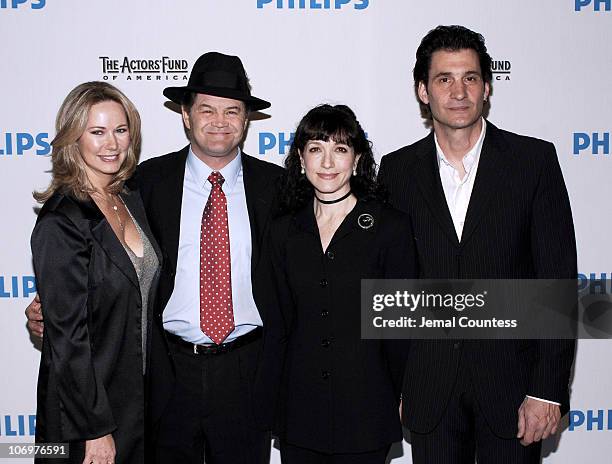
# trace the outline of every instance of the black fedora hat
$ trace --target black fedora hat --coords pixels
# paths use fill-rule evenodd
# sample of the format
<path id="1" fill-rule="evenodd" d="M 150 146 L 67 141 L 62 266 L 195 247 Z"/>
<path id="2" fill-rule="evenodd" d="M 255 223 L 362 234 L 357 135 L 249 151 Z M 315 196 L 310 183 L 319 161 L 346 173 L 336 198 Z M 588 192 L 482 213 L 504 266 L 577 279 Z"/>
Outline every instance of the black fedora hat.
<path id="1" fill-rule="evenodd" d="M 189 78 L 188 85 L 184 87 L 166 87 L 162 94 L 172 101 L 180 105 L 186 92 L 193 92 L 244 101 L 250 110 L 260 110 L 272 106 L 269 102 L 252 96 L 245 70 L 239 57 L 227 55 L 216 52 L 208 52 L 199 57 L 195 63 Z"/>

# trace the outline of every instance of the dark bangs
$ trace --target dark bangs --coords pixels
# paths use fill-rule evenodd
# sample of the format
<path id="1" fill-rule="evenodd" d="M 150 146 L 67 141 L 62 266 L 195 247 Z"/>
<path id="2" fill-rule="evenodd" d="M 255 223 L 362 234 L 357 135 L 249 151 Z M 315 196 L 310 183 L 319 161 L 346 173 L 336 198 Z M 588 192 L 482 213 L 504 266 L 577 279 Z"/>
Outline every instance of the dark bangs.
<path id="1" fill-rule="evenodd" d="M 332 107 L 329 105 L 322 105 L 312 109 L 306 114 L 298 128 L 295 135 L 294 142 L 295 147 L 301 151 L 309 141 L 317 140 L 326 142 L 330 140 L 339 143 L 345 144 L 353 148 L 356 153 L 360 153 L 367 149 L 360 141 L 360 128 L 357 123 L 355 116 L 350 108 L 343 105 L 339 105 Z"/>
<path id="2" fill-rule="evenodd" d="M 314 188 L 302 172 L 300 154 L 308 142 L 316 140 L 325 142 L 332 141 L 345 144 L 352 148 L 359 157 L 355 171 L 350 179 L 351 190 L 359 200 L 368 201 L 372 199 L 384 200 L 386 196 L 385 192 L 376 182 L 376 167 L 371 144 L 353 111 L 347 105 L 335 105 L 323 104 L 312 109 L 305 115 L 299 123 L 292 143 L 285 161 L 286 172 L 279 181 L 279 214 L 297 211 L 313 200 Z"/>

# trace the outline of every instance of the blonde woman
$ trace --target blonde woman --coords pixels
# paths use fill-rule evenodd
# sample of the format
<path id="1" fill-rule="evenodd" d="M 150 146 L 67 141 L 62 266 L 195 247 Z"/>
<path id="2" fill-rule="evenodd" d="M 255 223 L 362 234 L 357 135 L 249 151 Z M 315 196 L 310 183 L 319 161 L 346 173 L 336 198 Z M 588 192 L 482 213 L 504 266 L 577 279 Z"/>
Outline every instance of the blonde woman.
<path id="1" fill-rule="evenodd" d="M 102 82 L 88 82 L 78 86 L 69 93 L 58 112 L 56 123 L 56 136 L 52 143 L 52 181 L 47 190 L 33 194 L 37 200 L 44 203 L 33 232 L 31 242 L 39 295 L 45 310 L 45 331 L 38 382 L 37 421 L 37 442 L 69 442 L 71 455 L 66 462 L 97 464 L 144 462 L 144 379 L 148 309 L 151 305 L 160 262 L 160 252 L 148 226 L 139 194 L 124 185 L 136 168 L 141 144 L 139 115 L 131 101 L 117 88 Z"/>

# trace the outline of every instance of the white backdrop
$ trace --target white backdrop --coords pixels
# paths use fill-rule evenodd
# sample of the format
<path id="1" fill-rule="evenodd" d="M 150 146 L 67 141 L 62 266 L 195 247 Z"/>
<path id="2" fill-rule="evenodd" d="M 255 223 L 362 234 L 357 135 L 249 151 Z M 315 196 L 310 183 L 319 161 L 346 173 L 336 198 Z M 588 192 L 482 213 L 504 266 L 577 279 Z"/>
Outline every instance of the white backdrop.
<path id="1" fill-rule="evenodd" d="M 143 159 L 156 156 L 186 145 L 180 117 L 164 105 L 163 87 L 184 84 L 184 74 L 120 68 L 118 73 L 107 73 L 101 56 L 113 60 L 186 60 L 189 69 L 200 54 L 213 50 L 240 56 L 250 76 L 254 94 L 272 102 L 267 118 L 251 122 L 245 152 L 281 164 L 290 135 L 304 111 L 321 102 L 346 103 L 354 109 L 374 144 L 377 158 L 426 134 L 411 87 L 414 53 L 422 36 L 437 24 L 462 24 L 483 34 L 500 74 L 495 74 L 489 119 L 502 128 L 554 141 L 571 197 L 579 249 L 580 273 L 611 278 L 609 237 L 612 160 L 610 153 L 612 122 L 612 92 L 609 86 L 612 69 L 612 0 L 561 0 L 517 1 L 469 0 L 458 1 L 372 0 L 0 0 L 0 93 L 0 194 L 2 199 L 0 253 L 0 442 L 33 442 L 31 416 L 35 414 L 35 385 L 39 356 L 28 335 L 22 311 L 34 293 L 29 238 L 35 219 L 31 191 L 48 185 L 48 144 L 53 137 L 54 115 L 67 92 L 82 81 L 107 79 L 125 92 L 140 110 L 143 122 Z M 579 341 L 572 391 L 572 423 L 558 442 L 548 441 L 544 452 L 546 464 L 580 461 L 609 462 L 612 456 L 611 341 Z M 410 463 L 408 443 L 397 451 L 393 464 Z M 274 449 L 272 463 L 280 462 Z"/>

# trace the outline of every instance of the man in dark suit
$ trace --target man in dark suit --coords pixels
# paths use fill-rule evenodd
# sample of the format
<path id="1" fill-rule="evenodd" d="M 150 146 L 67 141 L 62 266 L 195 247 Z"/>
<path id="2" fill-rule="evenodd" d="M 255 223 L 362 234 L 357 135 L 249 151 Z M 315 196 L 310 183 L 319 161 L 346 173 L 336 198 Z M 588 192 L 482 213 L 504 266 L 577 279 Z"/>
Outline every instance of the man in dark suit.
<path id="1" fill-rule="evenodd" d="M 187 86 L 166 88 L 164 95 L 181 106 L 183 121 L 189 135 L 190 145 L 179 151 L 141 163 L 135 180 L 139 186 L 151 228 L 161 247 L 164 259 L 157 296 L 157 310 L 152 329 L 150 353 L 151 422 L 155 439 L 155 462 L 201 463 L 205 456 L 207 463 L 258 463 L 267 461 L 270 443 L 264 411 L 269 402 L 253 390 L 258 361 L 276 356 L 273 344 L 267 343 L 262 353 L 262 326 L 266 325 L 265 305 L 261 304 L 261 287 L 255 280 L 262 242 L 274 202 L 274 180 L 282 172 L 281 168 L 246 155 L 238 148 L 245 136 L 249 111 L 267 108 L 270 104 L 251 95 L 247 77 L 239 58 L 216 53 L 207 53 L 196 61 Z M 212 176 L 221 175 L 217 186 Z"/>
<path id="2" fill-rule="evenodd" d="M 263 284 L 256 279 L 263 238 L 275 203 L 275 181 L 282 171 L 280 167 L 249 156 L 240 150 L 248 123 L 248 112 L 269 107 L 270 103 L 253 96 L 243 65 L 238 57 L 212 52 L 203 55 L 195 62 L 187 87 L 166 87 L 164 95 L 180 106 L 190 144 L 179 151 L 142 162 L 130 184 L 140 190 L 150 227 L 161 249 L 163 260 L 149 338 L 147 375 L 149 383 L 148 412 L 149 462 L 195 464 L 255 464 L 268 462 L 275 387 L 281 349 L 266 329 L 272 323 L 265 311 Z M 33 302 L 27 312 L 29 319 L 36 319 L 37 304 Z"/>
<path id="3" fill-rule="evenodd" d="M 482 117 L 489 96 L 492 76 L 491 61 L 481 35 L 460 26 L 440 26 L 426 34 L 419 47 L 414 71 L 415 89 L 422 107 L 433 125 L 433 132 L 423 139 L 386 156 L 381 161 L 379 176 L 390 192 L 392 204 L 412 216 L 421 278 L 496 279 L 576 278 L 576 248 L 569 200 L 553 144 L 501 130 Z M 476 455 L 479 463 L 539 463 L 541 440 L 556 432 L 561 415 L 569 409 L 568 383 L 574 354 L 574 342 L 554 340 L 412 340 L 403 389 L 403 416 L 411 434 L 414 463 L 473 463 Z"/>

